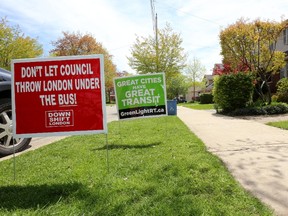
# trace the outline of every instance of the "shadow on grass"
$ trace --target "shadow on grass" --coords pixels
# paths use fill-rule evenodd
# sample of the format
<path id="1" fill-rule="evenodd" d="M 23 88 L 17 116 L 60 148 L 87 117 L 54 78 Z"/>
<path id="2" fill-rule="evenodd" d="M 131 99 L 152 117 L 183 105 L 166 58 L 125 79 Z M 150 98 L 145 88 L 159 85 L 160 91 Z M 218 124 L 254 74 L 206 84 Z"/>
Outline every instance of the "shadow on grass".
<path id="1" fill-rule="evenodd" d="M 156 146 L 161 144 L 163 142 L 154 142 L 156 143 L 137 145 L 130 145 L 126 144 L 128 145 L 122 144 L 108 144 L 108 150 L 119 149 L 137 149 L 152 148 Z M 105 146 L 98 148 L 94 149 L 95 151 L 106 150 L 107 150 L 107 146 L 105 144 Z"/>
<path id="2" fill-rule="evenodd" d="M 29 209 L 33 208 L 34 209 L 45 208 L 49 206 L 49 205 L 53 205 L 61 200 L 66 198 L 72 194 L 80 192 L 87 191 L 82 184 L 78 183 L 73 183 L 69 184 L 65 184 L 43 185 L 17 186 L 18 185 L 10 186 L 0 187 L 0 200 L 1 200 L 0 204 L 0 208 L 5 209 L 9 211 L 15 209 Z"/>

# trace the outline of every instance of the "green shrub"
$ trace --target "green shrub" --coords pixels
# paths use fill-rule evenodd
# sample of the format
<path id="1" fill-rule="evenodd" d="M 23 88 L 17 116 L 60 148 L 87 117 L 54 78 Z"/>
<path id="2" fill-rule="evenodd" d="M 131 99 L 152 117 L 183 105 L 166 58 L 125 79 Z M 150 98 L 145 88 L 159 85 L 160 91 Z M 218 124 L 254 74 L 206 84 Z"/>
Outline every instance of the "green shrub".
<path id="1" fill-rule="evenodd" d="M 261 107 L 248 107 L 244 108 L 240 108 L 228 113 L 228 115 L 233 116 L 244 116 L 261 115 L 267 115 L 267 112 Z"/>
<path id="2" fill-rule="evenodd" d="M 236 74 L 222 75 L 218 77 L 214 80 L 214 86 L 213 91 L 214 101 L 220 109 L 224 112 L 230 112 L 237 109 L 246 107 L 252 101 L 253 87 L 252 76 L 246 73 L 238 73 Z"/>
<path id="3" fill-rule="evenodd" d="M 227 114 L 231 116 L 242 116 L 261 115 L 268 115 L 283 114 L 288 113 L 288 106 L 284 104 L 276 104 L 274 105 L 269 105 L 261 107 L 249 107 L 237 109 L 228 113 Z"/>
<path id="4" fill-rule="evenodd" d="M 277 86 L 277 101 L 279 102 L 283 102 L 288 103 L 288 78 L 282 78 L 282 79 L 278 81 Z"/>
<path id="5" fill-rule="evenodd" d="M 209 104 L 213 103 L 213 95 L 212 94 L 204 93 L 202 95 L 201 93 L 199 98 L 200 100 L 200 104 Z"/>
<path id="6" fill-rule="evenodd" d="M 274 102 L 277 102 L 278 100 L 278 96 L 276 95 L 272 95 L 271 99 L 273 103 Z"/>
<path id="7" fill-rule="evenodd" d="M 288 113 L 288 106 L 284 104 L 277 104 L 275 105 L 268 105 L 263 107 L 263 108 L 267 113 L 268 115 L 279 114 L 283 114 Z"/>

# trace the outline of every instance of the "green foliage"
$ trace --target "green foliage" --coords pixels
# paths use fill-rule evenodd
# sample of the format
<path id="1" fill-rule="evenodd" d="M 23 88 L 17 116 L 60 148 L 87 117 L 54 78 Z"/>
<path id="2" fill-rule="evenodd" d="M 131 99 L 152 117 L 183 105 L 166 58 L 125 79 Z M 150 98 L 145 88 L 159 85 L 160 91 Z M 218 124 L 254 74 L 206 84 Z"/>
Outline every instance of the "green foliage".
<path id="1" fill-rule="evenodd" d="M 9 26 L 7 21 L 6 18 L 0 18 L 0 67 L 10 70 L 11 64 L 11 60 L 14 59 L 28 58 L 32 58 L 40 56 L 43 52 L 42 46 L 37 42 L 37 40 L 24 35 L 18 26 Z"/>
<path id="2" fill-rule="evenodd" d="M 167 81 L 166 82 L 167 98 L 170 99 L 174 99 L 176 96 L 178 99 L 179 95 L 184 95 L 187 91 L 188 87 L 188 83 L 186 78 L 184 75 L 180 74 L 177 75 L 169 79 L 166 78 Z"/>
<path id="3" fill-rule="evenodd" d="M 158 29 L 158 39 L 156 44 L 154 35 L 147 38 L 137 36 L 136 40 L 131 49 L 131 57 L 128 57 L 128 62 L 132 69 L 136 70 L 140 74 L 144 74 L 154 72 L 164 72 L 167 79 L 169 79 L 174 76 L 180 73 L 180 72 L 185 66 L 187 56 L 184 52 L 184 48 L 181 47 L 182 41 L 180 34 L 174 33 L 172 29 L 168 24 L 162 29 Z"/>
<path id="4" fill-rule="evenodd" d="M 282 78 L 282 79 L 278 81 L 277 86 L 277 94 L 276 92 L 277 97 L 277 101 L 279 102 L 283 102 L 288 103 L 288 78 Z"/>
<path id="5" fill-rule="evenodd" d="M 128 63 L 136 72 L 140 74 L 144 74 L 158 72 L 164 72 L 165 74 L 167 89 L 167 97 L 171 99 L 178 96 L 180 94 L 185 94 L 187 89 L 187 87 L 180 72 L 186 65 L 185 64 L 187 56 L 184 52 L 184 48 L 181 47 L 182 41 L 180 34 L 174 33 L 171 27 L 167 24 L 165 28 L 158 30 L 158 39 L 156 43 L 154 36 L 144 37 L 137 37 L 135 42 L 131 49 L 131 57 L 128 57 Z M 183 89 L 186 89 L 184 92 Z"/>
<path id="6" fill-rule="evenodd" d="M 285 55 L 283 51 L 276 51 L 276 47 L 275 45 L 281 33 L 286 27 L 286 22 L 264 21 L 257 19 L 253 21 L 241 18 L 235 23 L 229 26 L 220 32 L 221 53 L 223 56 L 223 63 L 228 64 L 233 72 L 244 71 L 253 71 L 258 80 L 257 79 L 258 84 L 257 93 L 264 103 L 271 104 L 271 94 L 270 87 L 268 83 L 270 77 L 284 67 L 285 63 L 284 59 Z M 263 92 L 262 87 L 268 92 Z"/>
<path id="7" fill-rule="evenodd" d="M 257 107 L 257 106 L 237 109 L 228 113 L 226 113 L 227 115 L 236 116 L 243 116 L 262 115 L 270 115 L 283 114 L 288 113 L 288 106 L 284 104 L 271 104 L 273 105 L 261 106 Z"/>
<path id="8" fill-rule="evenodd" d="M 237 109 L 246 107 L 251 101 L 252 99 L 253 88 L 252 77 L 251 75 L 244 73 L 239 73 L 235 74 L 223 75 L 216 78 L 214 82 L 214 86 L 213 91 L 214 101 L 217 105 L 218 108 L 222 109 L 223 112 L 229 112 Z"/>
<path id="9" fill-rule="evenodd" d="M 259 19 L 252 21 L 245 19 L 241 18 L 220 32 L 221 53 L 224 57 L 224 62 L 229 63 L 230 66 L 235 70 L 239 69 L 239 66 L 249 68 L 251 71 L 253 67 L 256 73 L 259 73 L 259 75 L 267 73 L 276 73 L 280 69 L 285 66 L 284 53 L 276 50 L 274 45 L 273 49 L 268 45 L 272 45 L 276 43 L 283 29 L 285 28 L 286 24 L 285 22 L 263 21 Z"/>
<path id="10" fill-rule="evenodd" d="M 195 90 L 197 86 L 201 86 L 205 87 L 205 83 L 201 82 L 206 71 L 205 67 L 201 64 L 200 60 L 194 57 L 192 61 L 188 63 L 185 69 L 185 74 L 186 74 L 188 79 L 191 84 L 191 86 L 194 89 L 192 97 L 195 101 L 196 98 L 196 92 Z"/>
<path id="11" fill-rule="evenodd" d="M 273 103 L 274 102 L 277 102 L 278 100 L 278 96 L 276 95 L 272 95 L 271 99 Z"/>
<path id="12" fill-rule="evenodd" d="M 213 102 L 213 95 L 212 94 L 204 93 L 205 94 L 200 94 L 200 99 L 199 97 L 200 101 L 200 104 L 212 104 Z"/>
<path id="13" fill-rule="evenodd" d="M 205 74 L 206 70 L 205 66 L 202 65 L 199 59 L 198 59 L 194 57 L 193 60 L 186 65 L 185 72 L 187 76 L 191 82 L 191 83 L 196 82 L 200 82 Z"/>
<path id="14" fill-rule="evenodd" d="M 110 102 L 110 92 L 113 87 L 113 79 L 117 76 L 116 71 L 116 66 L 113 62 L 112 55 L 108 51 L 101 43 L 96 41 L 96 40 L 92 35 L 87 33 L 83 34 L 79 32 L 75 33 L 66 32 L 62 32 L 63 36 L 55 41 L 50 42 L 54 47 L 50 52 L 51 55 L 56 56 L 63 56 L 80 55 L 103 54 L 105 60 L 104 61 L 105 85 L 107 97 L 106 98 L 107 101 Z"/>
<path id="15" fill-rule="evenodd" d="M 109 136 L 103 134 L 79 136 L 72 136 L 41 148 L 21 155 L 16 158 L 16 180 L 13 182 L 13 159 L 0 162 L 0 201 L 0 215 L 85 215 L 89 216 L 96 215 L 187 215 L 239 215 L 243 216 L 260 215 L 272 215 L 271 211 L 257 199 L 241 187 L 228 171 L 221 160 L 207 151 L 204 144 L 176 117 L 162 117 L 109 123 Z"/>

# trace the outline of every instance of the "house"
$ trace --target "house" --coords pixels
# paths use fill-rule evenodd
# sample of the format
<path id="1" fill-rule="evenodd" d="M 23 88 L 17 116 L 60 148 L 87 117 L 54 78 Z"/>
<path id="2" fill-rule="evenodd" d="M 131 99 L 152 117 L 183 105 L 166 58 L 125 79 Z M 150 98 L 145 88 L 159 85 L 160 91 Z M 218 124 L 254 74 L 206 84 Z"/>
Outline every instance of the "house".
<path id="1" fill-rule="evenodd" d="M 198 86 L 200 85 L 195 86 L 195 89 L 194 86 L 189 87 L 186 95 L 185 96 L 186 101 L 195 101 L 199 100 L 199 97 L 201 93 L 212 93 L 213 83 L 213 75 L 204 75 L 202 82 L 205 84 L 202 86 Z"/>
<path id="2" fill-rule="evenodd" d="M 203 80 L 203 81 L 205 84 L 205 88 L 203 89 L 203 93 L 212 93 L 213 85 L 214 82 L 213 77 L 215 75 L 204 75 Z"/>
<path id="3" fill-rule="evenodd" d="M 286 77 L 288 77 L 288 28 L 285 28 L 280 35 L 277 41 L 276 45 L 275 50 L 284 52 L 285 53 L 285 57 L 286 65 L 280 72 L 280 79 Z"/>
<path id="4" fill-rule="evenodd" d="M 282 32 L 278 38 L 277 43 L 276 41 L 276 46 L 271 48 L 275 48 L 276 51 L 281 51 L 285 53 L 285 57 L 286 65 L 285 67 L 281 69 L 279 73 L 272 76 L 271 77 L 269 84 L 270 84 L 271 92 L 274 93 L 277 91 L 277 87 L 276 86 L 278 81 L 283 78 L 286 77 L 288 77 L 288 28 L 285 28 Z"/>
<path id="5" fill-rule="evenodd" d="M 192 86 L 188 88 L 188 91 L 186 95 L 185 96 L 186 101 L 192 101 L 199 100 L 199 97 L 200 95 L 203 91 L 203 87 L 199 86 L 195 86 L 195 89 L 194 86 Z"/>

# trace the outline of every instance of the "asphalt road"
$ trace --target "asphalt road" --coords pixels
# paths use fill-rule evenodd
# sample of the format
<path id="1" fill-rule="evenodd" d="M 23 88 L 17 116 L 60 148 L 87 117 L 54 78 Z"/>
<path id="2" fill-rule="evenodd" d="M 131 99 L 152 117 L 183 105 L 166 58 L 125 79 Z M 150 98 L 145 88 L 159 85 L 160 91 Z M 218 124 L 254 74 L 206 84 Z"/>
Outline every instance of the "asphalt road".
<path id="1" fill-rule="evenodd" d="M 37 137 L 33 138 L 30 144 L 26 150 L 25 148 L 25 150 L 15 154 L 15 156 L 22 154 L 28 151 L 34 150 L 46 145 L 50 144 L 54 142 L 62 139 L 66 137 L 67 136 L 53 136 L 49 137 Z M 117 112 L 116 107 L 115 105 L 108 105 L 110 106 L 106 106 L 106 110 L 107 122 L 115 121 L 118 120 Z M 7 155 L 9 156 L 1 157 L 0 156 L 0 161 L 8 159 L 14 156 L 12 155 Z"/>

